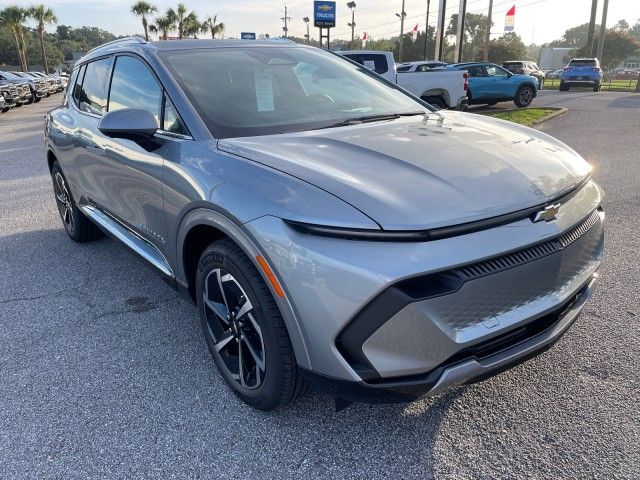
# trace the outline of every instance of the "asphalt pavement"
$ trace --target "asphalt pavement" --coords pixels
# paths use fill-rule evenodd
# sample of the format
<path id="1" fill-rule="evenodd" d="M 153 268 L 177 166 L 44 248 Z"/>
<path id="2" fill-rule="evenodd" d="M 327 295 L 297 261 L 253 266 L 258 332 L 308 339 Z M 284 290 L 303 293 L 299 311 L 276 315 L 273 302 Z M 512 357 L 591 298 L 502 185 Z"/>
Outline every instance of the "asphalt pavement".
<path id="1" fill-rule="evenodd" d="M 534 105 L 568 106 L 568 114 L 543 124 L 540 129 L 568 143 L 592 163 L 595 177 L 607 192 L 606 258 L 596 293 L 573 328 L 549 352 L 483 383 L 462 387 L 440 397 L 405 405 L 353 405 L 337 414 L 331 397 L 313 393 L 274 413 L 260 413 L 244 405 L 231 394 L 216 371 L 203 340 L 195 307 L 177 295 L 140 259 L 116 241 L 107 239 L 79 246 L 67 238 L 58 216 L 43 152 L 43 113 L 61 101 L 60 95 L 0 115 L 0 457 L 0 479 L 44 478 L 360 478 L 364 479 L 579 478 L 638 478 L 640 470 L 640 235 L 640 94 L 548 91 L 534 101 Z"/>

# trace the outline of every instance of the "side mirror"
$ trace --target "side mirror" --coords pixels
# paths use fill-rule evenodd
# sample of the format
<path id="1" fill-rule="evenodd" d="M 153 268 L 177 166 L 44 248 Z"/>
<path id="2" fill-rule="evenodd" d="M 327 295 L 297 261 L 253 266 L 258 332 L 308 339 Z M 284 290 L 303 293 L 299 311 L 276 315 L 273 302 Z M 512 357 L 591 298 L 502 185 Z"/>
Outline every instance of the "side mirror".
<path id="1" fill-rule="evenodd" d="M 105 135 L 112 138 L 120 138 L 132 140 L 137 142 L 152 139 L 158 129 L 157 120 L 148 110 L 127 108 L 106 113 L 99 122 L 98 126 L 98 130 Z"/>

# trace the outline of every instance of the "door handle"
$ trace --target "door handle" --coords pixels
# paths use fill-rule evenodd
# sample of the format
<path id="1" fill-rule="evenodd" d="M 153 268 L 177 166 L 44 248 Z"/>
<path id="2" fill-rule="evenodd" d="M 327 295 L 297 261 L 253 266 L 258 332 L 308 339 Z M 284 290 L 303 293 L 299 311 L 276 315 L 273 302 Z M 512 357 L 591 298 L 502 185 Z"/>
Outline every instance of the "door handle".
<path id="1" fill-rule="evenodd" d="M 90 147 L 93 152 L 99 155 L 105 155 L 105 149 L 101 146 L 93 144 Z"/>

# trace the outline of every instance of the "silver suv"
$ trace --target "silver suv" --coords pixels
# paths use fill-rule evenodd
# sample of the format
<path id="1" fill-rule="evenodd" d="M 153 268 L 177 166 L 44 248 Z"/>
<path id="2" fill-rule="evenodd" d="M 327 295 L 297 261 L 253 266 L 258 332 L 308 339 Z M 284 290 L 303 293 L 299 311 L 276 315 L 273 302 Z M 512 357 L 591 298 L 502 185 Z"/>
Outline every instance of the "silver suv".
<path id="1" fill-rule="evenodd" d="M 265 411 L 291 401 L 313 384 L 345 399 L 409 401 L 494 374 L 545 350 L 571 326 L 592 291 L 603 252 L 602 191 L 591 178 L 589 165 L 571 148 L 538 131 L 482 116 L 434 109 L 364 67 L 323 50 L 282 42 L 188 40 L 147 43 L 139 39 L 123 39 L 93 50 L 76 64 L 63 105 L 49 112 L 46 119 L 46 152 L 58 209 L 67 234 L 77 242 L 89 241 L 106 232 L 139 254 L 172 285 L 196 302 L 206 343 L 223 378 L 243 401 Z"/>

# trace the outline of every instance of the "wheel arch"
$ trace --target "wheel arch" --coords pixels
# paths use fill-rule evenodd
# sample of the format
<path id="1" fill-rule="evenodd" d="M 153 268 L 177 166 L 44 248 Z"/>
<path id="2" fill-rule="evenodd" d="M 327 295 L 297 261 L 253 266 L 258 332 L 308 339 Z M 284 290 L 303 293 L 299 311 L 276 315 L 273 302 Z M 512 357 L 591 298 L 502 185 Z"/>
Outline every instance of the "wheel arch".
<path id="1" fill-rule="evenodd" d="M 288 331 L 298 366 L 311 369 L 310 357 L 302 327 L 296 315 L 295 310 L 289 298 L 286 294 L 286 286 L 280 282 L 277 271 L 273 267 L 267 255 L 263 252 L 258 243 L 239 222 L 232 218 L 227 214 L 216 210 L 210 207 L 199 206 L 188 212 L 183 218 L 177 231 L 176 246 L 176 280 L 188 289 L 190 296 L 195 300 L 195 276 L 199 259 L 205 248 L 214 241 L 224 238 L 228 238 L 241 248 L 254 265 L 269 288 L 279 308 Z M 279 297 L 274 288 L 267 274 L 258 261 L 258 256 L 262 257 L 266 264 L 285 291 L 285 298 Z"/>

